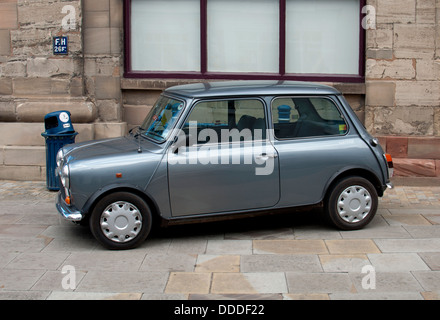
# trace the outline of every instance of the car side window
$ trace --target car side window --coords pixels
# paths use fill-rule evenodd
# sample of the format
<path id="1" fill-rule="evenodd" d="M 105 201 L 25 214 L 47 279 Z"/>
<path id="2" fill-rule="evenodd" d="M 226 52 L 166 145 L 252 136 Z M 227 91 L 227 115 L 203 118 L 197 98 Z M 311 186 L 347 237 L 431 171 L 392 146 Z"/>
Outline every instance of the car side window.
<path id="1" fill-rule="evenodd" d="M 272 117 L 275 137 L 281 139 L 335 135 L 345 135 L 347 132 L 347 125 L 339 110 L 331 99 L 321 97 L 284 97 L 273 100 L 272 105 Z"/>
<path id="2" fill-rule="evenodd" d="M 243 141 L 265 139 L 266 135 L 266 123 L 263 103 L 259 100 L 255 99 L 238 99 L 234 100 L 221 100 L 205 101 L 197 103 L 193 108 L 183 127 L 184 132 L 188 135 L 197 133 L 197 144 L 203 144 L 209 142 L 227 142 L 224 140 L 235 141 Z"/>

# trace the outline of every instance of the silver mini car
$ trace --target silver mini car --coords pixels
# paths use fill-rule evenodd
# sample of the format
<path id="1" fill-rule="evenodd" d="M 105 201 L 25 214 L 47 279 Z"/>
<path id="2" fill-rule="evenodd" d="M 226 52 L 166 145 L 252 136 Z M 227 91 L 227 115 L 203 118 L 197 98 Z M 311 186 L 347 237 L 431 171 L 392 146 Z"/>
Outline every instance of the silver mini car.
<path id="1" fill-rule="evenodd" d="M 59 212 L 68 220 L 89 224 L 93 234 L 100 243 L 109 249 L 129 249 L 141 244 L 149 234 L 154 218 L 170 224 L 204 219 L 223 218 L 241 214 L 273 212 L 279 209 L 317 205 L 322 205 L 330 222 L 340 229 L 349 230 L 362 228 L 372 220 L 378 208 L 378 199 L 391 184 L 392 160 L 383 150 L 376 139 L 369 135 L 340 92 L 331 87 L 311 83 L 256 81 L 238 81 L 191 84 L 173 87 L 164 91 L 142 124 L 124 137 L 73 144 L 63 147 L 57 154 L 57 173 L 61 186 L 56 206 Z"/>

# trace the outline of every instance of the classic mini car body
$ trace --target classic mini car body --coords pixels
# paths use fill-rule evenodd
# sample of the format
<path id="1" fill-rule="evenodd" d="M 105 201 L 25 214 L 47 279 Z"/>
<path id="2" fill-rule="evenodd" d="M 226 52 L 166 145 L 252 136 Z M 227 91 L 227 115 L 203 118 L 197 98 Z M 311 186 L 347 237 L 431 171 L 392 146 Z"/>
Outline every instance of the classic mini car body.
<path id="1" fill-rule="evenodd" d="M 311 83 L 256 81 L 238 81 L 191 84 L 173 87 L 164 91 L 140 127 L 135 128 L 125 137 L 73 144 L 63 147 L 57 155 L 57 172 L 61 185 L 56 208 L 67 220 L 89 223 L 92 232 L 99 242 L 108 248 L 117 249 L 133 248 L 143 242 L 149 234 L 153 219 L 159 219 L 168 223 L 227 217 L 235 215 L 322 204 L 329 219 L 336 227 L 347 230 L 362 228 L 371 221 L 377 211 L 378 199 L 390 184 L 392 160 L 382 149 L 377 140 L 369 135 L 340 92 L 331 87 Z"/>

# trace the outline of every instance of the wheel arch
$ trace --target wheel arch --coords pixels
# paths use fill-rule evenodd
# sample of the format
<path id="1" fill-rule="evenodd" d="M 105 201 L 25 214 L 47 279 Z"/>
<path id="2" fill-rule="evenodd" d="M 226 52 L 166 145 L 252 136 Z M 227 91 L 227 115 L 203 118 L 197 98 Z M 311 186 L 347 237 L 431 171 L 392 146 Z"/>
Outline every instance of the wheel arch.
<path id="1" fill-rule="evenodd" d="M 151 212 L 153 219 L 161 218 L 160 211 L 157 205 L 153 199 L 147 194 L 141 190 L 132 186 L 123 186 L 117 185 L 119 186 L 112 186 L 99 191 L 101 192 L 96 193 L 91 197 L 89 199 L 84 206 L 83 210 L 87 219 L 89 218 L 92 212 L 99 201 L 108 195 L 117 192 L 126 192 L 134 194 L 138 196 L 145 201 L 149 208 Z"/>
<path id="2" fill-rule="evenodd" d="M 339 181 L 348 177 L 353 176 L 361 177 L 367 180 L 372 183 L 376 190 L 379 197 L 382 197 L 384 193 L 382 187 L 380 180 L 374 173 L 369 170 L 361 168 L 351 168 L 337 174 L 330 179 L 325 189 L 325 193 L 322 200 L 324 200 L 328 197 L 331 191 L 334 187 Z"/>

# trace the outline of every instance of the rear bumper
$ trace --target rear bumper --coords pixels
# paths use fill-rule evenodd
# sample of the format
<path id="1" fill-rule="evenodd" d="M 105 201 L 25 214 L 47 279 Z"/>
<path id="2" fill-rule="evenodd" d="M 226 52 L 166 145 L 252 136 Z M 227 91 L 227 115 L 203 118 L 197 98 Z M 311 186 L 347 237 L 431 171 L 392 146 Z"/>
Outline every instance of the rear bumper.
<path id="1" fill-rule="evenodd" d="M 56 207 L 58 211 L 64 219 L 71 221 L 77 222 L 82 220 L 84 216 L 83 215 L 80 211 L 73 207 L 67 205 L 63 200 L 61 192 L 58 192 Z"/>

